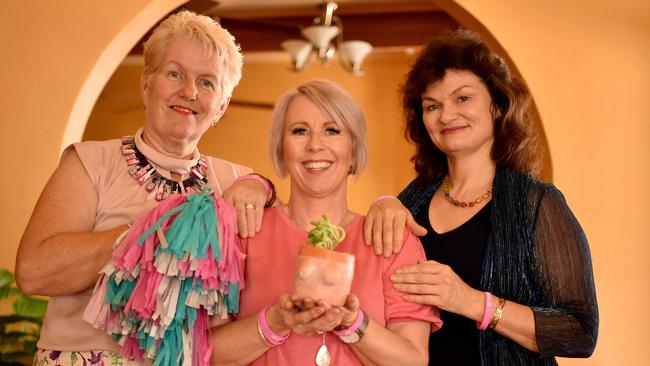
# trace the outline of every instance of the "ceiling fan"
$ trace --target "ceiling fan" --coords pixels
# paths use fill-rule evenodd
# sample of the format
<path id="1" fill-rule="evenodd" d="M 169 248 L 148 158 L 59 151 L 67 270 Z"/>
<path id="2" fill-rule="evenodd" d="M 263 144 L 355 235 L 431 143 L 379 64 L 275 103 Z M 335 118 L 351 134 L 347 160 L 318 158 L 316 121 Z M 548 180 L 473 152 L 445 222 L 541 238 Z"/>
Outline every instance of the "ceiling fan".
<path id="1" fill-rule="evenodd" d="M 113 107 L 113 112 L 118 114 L 134 112 L 142 109 L 142 100 L 139 94 L 130 94 L 111 92 L 102 92 L 99 97 L 99 100 L 104 100 L 112 102 L 124 103 L 114 108 Z M 229 104 L 229 108 L 249 108 L 265 110 L 272 110 L 274 107 L 274 103 L 264 102 L 260 101 L 244 100 L 233 98 Z"/>
<path id="2" fill-rule="evenodd" d="M 376 48 L 389 47 L 408 47 L 422 45 L 444 30 L 453 30 L 459 27 L 459 23 L 430 0 L 334 0 L 338 4 L 336 14 L 345 25 L 345 38 L 350 40 L 357 39 L 367 41 Z M 302 29 L 313 24 L 315 19 L 322 15 L 323 0 L 285 1 L 270 1 L 266 2 L 241 0 L 233 1 L 190 0 L 174 11 L 186 9 L 215 18 L 234 35 L 244 52 L 282 51 L 282 42 L 288 39 L 300 38 Z M 142 53 L 141 48 L 136 47 L 131 53 Z"/>
<path id="3" fill-rule="evenodd" d="M 445 30 L 458 28 L 459 23 L 429 0 L 339 0 L 338 15 L 345 24 L 346 39 L 362 39 L 372 44 L 376 49 L 396 47 L 406 47 L 421 45 L 437 34 Z M 235 36 L 244 53 L 255 52 L 282 51 L 281 43 L 288 39 L 300 37 L 302 28 L 313 23 L 314 19 L 320 15 L 319 1 L 253 2 L 260 5 L 252 7 L 250 1 L 227 1 L 199 0 L 189 0 L 173 12 L 186 9 L 215 18 Z M 102 93 L 102 97 L 109 99 L 129 101 L 129 106 L 120 107 L 123 112 L 140 109 L 140 98 L 139 94 L 129 95 L 118 95 L 114 93 Z M 230 101 L 230 106 L 236 108 L 252 108 L 268 110 L 273 108 L 273 103 L 261 101 L 243 100 L 236 98 Z M 131 50 L 130 55 L 141 56 L 143 40 L 150 36 L 150 30 Z"/>

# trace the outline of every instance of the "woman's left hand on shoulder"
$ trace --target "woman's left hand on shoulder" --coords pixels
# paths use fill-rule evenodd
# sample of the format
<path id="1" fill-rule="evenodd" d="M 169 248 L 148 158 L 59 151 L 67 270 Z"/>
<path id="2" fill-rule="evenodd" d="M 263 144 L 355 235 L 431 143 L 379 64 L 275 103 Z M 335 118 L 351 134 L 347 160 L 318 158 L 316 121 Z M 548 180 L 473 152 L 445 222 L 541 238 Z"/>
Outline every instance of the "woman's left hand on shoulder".
<path id="1" fill-rule="evenodd" d="M 405 266 L 397 269 L 391 277 L 395 288 L 401 292 L 405 292 L 404 299 L 410 302 L 431 305 L 447 311 L 463 315 L 464 311 L 469 303 L 477 300 L 481 301 L 481 293 L 467 285 L 453 270 L 450 266 L 431 260 L 426 261 L 422 261 L 415 265 Z"/>
<path id="2" fill-rule="evenodd" d="M 230 187 L 223 192 L 223 199 L 235 208 L 237 213 L 237 224 L 238 234 L 243 238 L 252 237 L 261 230 L 262 220 L 264 208 L 267 198 L 266 193 L 263 186 L 254 180 L 247 179 L 234 182 Z"/>
<path id="3" fill-rule="evenodd" d="M 403 244 L 404 233 L 407 228 L 411 230 L 415 235 L 420 236 L 426 235 L 427 232 L 425 228 L 417 224 L 413 217 L 406 207 L 396 198 L 386 198 L 372 203 L 367 214 L 364 226 L 364 242 L 374 247 L 375 254 L 387 257 L 400 252 Z"/>

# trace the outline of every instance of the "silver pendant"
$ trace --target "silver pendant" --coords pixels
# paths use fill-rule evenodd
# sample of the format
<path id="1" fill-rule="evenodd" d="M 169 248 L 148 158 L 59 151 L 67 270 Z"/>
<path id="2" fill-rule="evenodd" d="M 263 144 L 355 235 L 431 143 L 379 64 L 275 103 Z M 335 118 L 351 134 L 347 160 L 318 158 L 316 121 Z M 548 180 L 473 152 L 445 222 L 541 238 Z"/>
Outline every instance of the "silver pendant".
<path id="1" fill-rule="evenodd" d="M 325 343 L 326 334 L 324 332 L 323 334 L 323 338 L 322 343 L 318 350 L 315 361 L 317 366 L 329 366 L 331 359 L 329 352 Z"/>

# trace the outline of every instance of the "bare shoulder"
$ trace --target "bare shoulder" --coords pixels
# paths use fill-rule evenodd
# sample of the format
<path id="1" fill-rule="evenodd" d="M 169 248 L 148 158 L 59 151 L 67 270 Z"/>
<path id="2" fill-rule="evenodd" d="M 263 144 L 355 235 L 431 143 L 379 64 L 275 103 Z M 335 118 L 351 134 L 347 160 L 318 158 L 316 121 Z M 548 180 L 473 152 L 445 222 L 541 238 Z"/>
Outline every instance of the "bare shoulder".
<path id="1" fill-rule="evenodd" d="M 71 231 L 89 231 L 94 224 L 97 201 L 97 192 L 87 173 L 81 160 L 74 147 L 69 147 L 64 153 L 58 166 L 46 184 L 37 202 L 24 236 L 30 237 L 32 233 L 37 236 L 43 236 L 54 235 L 60 232 Z"/>

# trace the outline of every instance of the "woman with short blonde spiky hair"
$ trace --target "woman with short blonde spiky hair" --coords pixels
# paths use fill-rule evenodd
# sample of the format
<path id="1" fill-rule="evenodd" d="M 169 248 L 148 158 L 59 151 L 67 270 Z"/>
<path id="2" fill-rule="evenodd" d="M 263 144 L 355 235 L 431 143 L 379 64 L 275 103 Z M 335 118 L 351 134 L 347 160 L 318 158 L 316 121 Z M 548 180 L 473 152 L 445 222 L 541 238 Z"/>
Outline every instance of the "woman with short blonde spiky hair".
<path id="1" fill-rule="evenodd" d="M 116 342 L 102 331 L 83 321 L 82 316 L 100 269 L 111 259 L 112 245 L 120 234 L 128 230 L 129 224 L 170 195 L 180 193 L 196 192 L 208 187 L 234 204 L 238 211 L 240 233 L 245 236 L 254 234 L 263 208 L 275 194 L 265 192 L 263 178 L 251 175 L 235 184 L 239 189 L 226 191 L 238 177 L 251 173 L 249 168 L 200 153 L 196 145 L 210 127 L 214 127 L 226 110 L 233 90 L 241 78 L 242 56 L 232 35 L 211 18 L 186 11 L 182 11 L 166 18 L 155 30 L 145 45 L 143 74 L 140 80 L 144 125 L 132 136 L 106 141 L 87 141 L 73 144 L 64 151 L 59 165 L 43 191 L 20 243 L 16 265 L 16 281 L 25 293 L 50 296 L 47 313 L 44 320 L 35 361 L 37 365 L 107 364 L 137 364 L 118 355 Z"/>
<path id="2" fill-rule="evenodd" d="M 242 63 L 243 57 L 234 38 L 228 31 L 217 24 L 213 19 L 206 16 L 200 16 L 188 11 L 184 11 L 164 20 L 144 44 L 144 76 L 149 76 L 155 73 L 162 65 L 162 59 L 169 44 L 174 38 L 183 37 L 199 43 L 206 56 L 214 57 L 220 74 L 220 83 L 224 97 L 230 97 L 234 88 L 239 82 L 241 78 Z"/>

